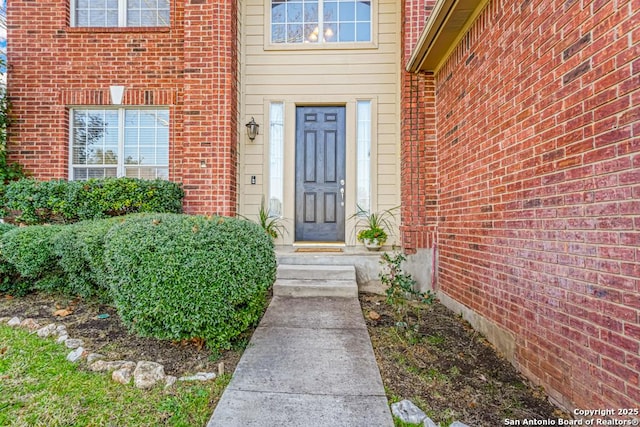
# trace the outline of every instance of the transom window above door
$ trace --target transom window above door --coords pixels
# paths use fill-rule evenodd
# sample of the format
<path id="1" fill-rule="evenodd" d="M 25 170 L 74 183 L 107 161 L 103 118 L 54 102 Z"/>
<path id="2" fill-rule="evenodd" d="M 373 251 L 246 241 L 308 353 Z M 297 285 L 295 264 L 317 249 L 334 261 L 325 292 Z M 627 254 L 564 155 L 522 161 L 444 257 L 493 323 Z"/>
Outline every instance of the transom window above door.
<path id="1" fill-rule="evenodd" d="M 341 0 L 271 0 L 271 43 L 316 43 L 371 42 L 372 12 L 371 1 Z"/>

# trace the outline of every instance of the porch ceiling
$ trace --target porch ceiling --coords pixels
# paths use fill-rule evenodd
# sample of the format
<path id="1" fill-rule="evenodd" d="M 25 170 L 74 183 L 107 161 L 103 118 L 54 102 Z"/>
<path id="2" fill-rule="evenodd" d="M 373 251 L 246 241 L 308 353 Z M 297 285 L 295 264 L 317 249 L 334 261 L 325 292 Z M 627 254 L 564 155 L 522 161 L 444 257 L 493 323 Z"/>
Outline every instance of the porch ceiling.
<path id="1" fill-rule="evenodd" d="M 477 16 L 489 0 L 437 0 L 433 10 L 427 21 L 416 46 L 413 51 L 406 70 L 410 72 L 427 71 L 437 71 L 466 32 Z"/>

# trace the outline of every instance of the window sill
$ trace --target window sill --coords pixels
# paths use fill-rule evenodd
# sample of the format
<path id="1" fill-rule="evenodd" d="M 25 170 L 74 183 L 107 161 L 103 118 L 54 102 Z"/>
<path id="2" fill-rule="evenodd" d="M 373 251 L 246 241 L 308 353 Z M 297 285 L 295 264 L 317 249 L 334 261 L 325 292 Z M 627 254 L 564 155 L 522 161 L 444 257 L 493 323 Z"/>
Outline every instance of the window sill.
<path id="1" fill-rule="evenodd" d="M 92 33 L 90 34 L 99 33 L 167 33 L 171 31 L 171 26 L 163 26 L 161 27 L 67 27 L 66 31 L 69 33 L 74 33 L 83 34 Z"/>
<path id="2" fill-rule="evenodd" d="M 264 48 L 265 51 L 290 51 L 313 50 L 366 50 L 377 49 L 378 47 L 377 43 L 371 42 L 347 42 L 343 43 L 338 42 L 334 43 L 323 43 L 319 44 L 307 43 L 265 43 Z"/>

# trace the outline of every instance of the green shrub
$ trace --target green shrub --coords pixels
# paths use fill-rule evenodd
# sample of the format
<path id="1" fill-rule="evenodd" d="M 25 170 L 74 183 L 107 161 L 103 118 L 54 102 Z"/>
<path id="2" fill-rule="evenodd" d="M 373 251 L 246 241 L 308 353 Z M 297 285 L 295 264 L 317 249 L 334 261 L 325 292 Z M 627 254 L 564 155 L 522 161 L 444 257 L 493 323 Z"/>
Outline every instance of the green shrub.
<path id="1" fill-rule="evenodd" d="M 215 217 L 201 217 L 170 214 L 144 214 L 127 217 L 122 223 L 111 228 L 106 238 L 105 260 L 109 274 L 111 293 L 120 316 L 127 325 L 140 335 L 173 340 L 203 337 L 211 348 L 227 348 L 232 339 L 258 321 L 265 307 L 267 291 L 275 279 L 276 260 L 271 239 L 258 225 L 237 218 Z"/>
<path id="2" fill-rule="evenodd" d="M 53 249 L 53 238 L 61 231 L 61 226 L 33 226 L 29 227 L 19 227 L 11 230 L 0 236 L 0 249 L 3 259 L 10 263 L 25 282 L 20 282 L 21 292 L 26 292 L 33 287 L 48 288 L 59 286 L 62 273 L 58 267 Z"/>
<path id="3" fill-rule="evenodd" d="M 16 226 L 11 224 L 4 223 L 0 223 L 0 236 L 7 232 L 12 230 L 16 228 Z"/>
<path id="4" fill-rule="evenodd" d="M 87 181 L 67 181 L 63 180 L 39 181 L 32 179 L 24 179 L 9 183 L 4 190 L 2 211 L 13 216 L 16 222 L 28 224 L 66 223 L 117 216 L 140 212 L 181 212 L 184 193 L 179 184 L 164 180 L 146 180 L 130 178 L 108 178 L 104 179 L 91 179 Z"/>
<path id="5" fill-rule="evenodd" d="M 407 334 L 417 333 L 420 320 L 418 315 L 418 321 L 413 321 L 411 316 L 409 316 L 409 300 L 416 300 L 426 304 L 433 304 L 436 299 L 435 295 L 430 289 L 423 293 L 417 290 L 418 285 L 416 280 L 402 269 L 402 265 L 406 258 L 401 252 L 395 252 L 392 254 L 386 253 L 382 254 L 380 263 L 382 267 L 379 277 L 382 283 L 386 288 L 386 302 L 392 306 L 396 323 L 396 327 L 406 329 Z"/>
<path id="6" fill-rule="evenodd" d="M 16 287 L 17 281 L 19 279 L 19 275 L 11 263 L 6 261 L 0 248 L 0 292 L 6 292 L 19 294 L 23 294 L 25 290 L 21 290 L 20 287 Z M 16 228 L 14 225 L 4 223 L 0 223 L 0 236 Z"/>
<path id="7" fill-rule="evenodd" d="M 117 223 L 124 219 L 118 218 L 109 218 L 109 219 L 86 221 L 66 226 L 53 238 L 53 250 L 59 265 L 65 274 L 65 291 L 85 297 L 96 296 L 106 300 L 108 289 L 104 260 L 104 253 L 105 237 L 108 231 Z"/>
<path id="8" fill-rule="evenodd" d="M 10 102 L 5 87 L 0 84 L 0 198 L 2 191 L 2 185 L 9 182 L 25 177 L 25 174 L 21 165 L 17 163 L 8 161 L 7 150 L 7 136 L 10 123 Z M 0 65 L 5 66 L 7 65 L 0 59 Z"/>

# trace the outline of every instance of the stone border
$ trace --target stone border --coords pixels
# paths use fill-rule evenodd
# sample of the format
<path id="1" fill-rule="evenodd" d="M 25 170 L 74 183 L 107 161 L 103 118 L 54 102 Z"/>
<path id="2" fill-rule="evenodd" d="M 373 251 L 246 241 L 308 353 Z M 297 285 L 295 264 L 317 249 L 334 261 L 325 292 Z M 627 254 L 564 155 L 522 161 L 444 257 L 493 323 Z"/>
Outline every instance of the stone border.
<path id="1" fill-rule="evenodd" d="M 113 381 L 126 385 L 132 382 L 138 389 L 149 389 L 160 383 L 164 382 L 164 389 L 172 387 L 178 381 L 209 381 L 224 373 L 224 363 L 219 363 L 218 368 L 219 373 L 207 372 L 199 372 L 194 375 L 178 377 L 165 374 L 163 365 L 149 361 L 127 361 L 123 360 L 113 361 L 105 361 L 105 356 L 98 353 L 92 353 L 85 349 L 82 339 L 70 338 L 65 325 L 52 323 L 44 327 L 31 318 L 21 319 L 17 316 L 12 318 L 0 318 L 0 324 L 5 324 L 10 327 L 20 327 L 28 330 L 42 339 L 56 338 L 56 342 L 72 350 L 65 358 L 71 363 L 79 363 L 84 359 L 89 369 L 94 372 L 105 372 L 110 373 Z"/>

